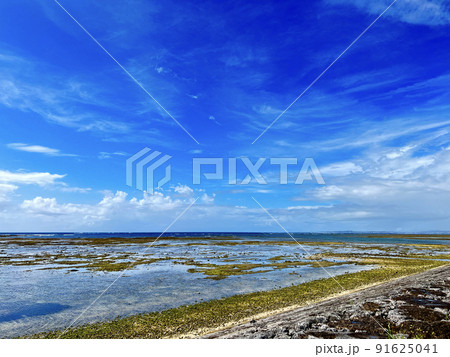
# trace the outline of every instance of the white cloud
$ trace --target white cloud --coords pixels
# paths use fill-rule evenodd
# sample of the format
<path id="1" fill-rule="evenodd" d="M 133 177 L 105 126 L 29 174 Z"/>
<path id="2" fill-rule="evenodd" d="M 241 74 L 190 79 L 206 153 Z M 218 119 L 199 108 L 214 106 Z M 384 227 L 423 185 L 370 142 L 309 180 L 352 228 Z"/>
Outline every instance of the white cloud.
<path id="1" fill-rule="evenodd" d="M 381 159 L 378 165 L 367 169 L 368 173 L 371 177 L 399 180 L 400 179 L 413 179 L 418 170 L 423 170 L 429 167 L 436 162 L 437 155 L 433 154 L 420 157 L 411 158 L 411 157 L 406 158 L 398 157 L 391 159 Z"/>
<path id="2" fill-rule="evenodd" d="M 411 143 L 398 148 L 384 149 L 373 149 L 360 159 L 356 161 L 356 165 L 361 168 L 361 172 L 351 173 L 344 177 L 337 176 L 329 180 L 328 185 L 309 192 L 308 199 L 325 202 L 332 202 L 334 207 L 325 214 L 322 210 L 318 210 L 316 217 L 321 216 L 329 222 L 335 221 L 348 227 L 358 226 L 357 222 L 365 222 L 366 226 L 360 226 L 362 230 L 373 229 L 383 230 L 390 229 L 399 229 L 412 231 L 416 229 L 448 229 L 450 222 L 448 215 L 450 196 L 450 150 L 444 148 L 432 154 L 424 154 L 423 148 L 425 141 L 421 144 Z M 338 163 L 351 168 L 354 163 Z"/>
<path id="3" fill-rule="evenodd" d="M 350 174 L 359 173 L 363 171 L 361 167 L 352 162 L 341 162 L 339 163 L 335 163 L 324 167 L 320 169 L 320 171 L 323 175 L 338 176 L 346 176 Z"/>
<path id="4" fill-rule="evenodd" d="M 186 185 L 179 185 L 175 187 L 174 188 L 173 190 L 177 193 L 183 196 L 192 196 L 194 191 L 193 190 L 193 189 Z"/>
<path id="5" fill-rule="evenodd" d="M 274 192 L 272 190 L 264 189 L 259 189 L 255 190 L 255 192 L 260 193 L 270 193 Z"/>
<path id="6" fill-rule="evenodd" d="M 167 211 L 173 210 L 190 202 L 191 200 L 190 198 L 186 198 L 186 200 L 177 199 L 173 199 L 172 197 L 163 194 L 159 192 L 155 192 L 153 195 L 145 193 L 142 199 L 133 198 L 129 200 L 129 208 L 131 208 L 130 213 L 133 214 L 135 208 L 140 209 L 149 210 L 154 212 Z"/>
<path id="7" fill-rule="evenodd" d="M 444 0 L 400 0 L 395 3 L 385 14 L 384 16 L 394 18 L 406 23 L 427 25 L 430 26 L 445 25 L 450 23 L 450 14 L 448 2 Z M 361 10 L 373 15 L 378 15 L 388 7 L 392 1 L 390 0 L 377 1 L 369 0 L 327 0 L 327 3 L 332 4 L 347 4 L 355 6 Z"/>
<path id="8" fill-rule="evenodd" d="M 195 149 L 187 151 L 191 154 L 201 154 L 203 151 L 199 149 Z"/>
<path id="9" fill-rule="evenodd" d="M 311 143 L 311 146 L 317 147 L 321 150 L 326 151 L 331 151 L 348 148 L 357 147 L 365 147 L 378 145 L 401 138 L 413 137 L 416 135 L 423 135 L 428 131 L 435 129 L 440 129 L 431 137 L 434 138 L 445 135 L 449 132 L 447 128 L 450 124 L 449 120 L 431 122 L 423 124 L 423 119 L 415 120 L 414 118 L 396 119 L 385 122 L 381 126 L 379 122 L 362 122 L 361 126 L 358 130 L 351 132 L 344 132 L 341 136 L 334 139 Z M 355 139 L 355 131 L 357 135 Z"/>
<path id="10" fill-rule="evenodd" d="M 48 215 L 52 216 L 59 215 L 65 215 L 81 213 L 86 213 L 85 210 L 86 206 L 74 204 L 58 204 L 55 198 L 50 198 L 36 197 L 31 200 L 26 200 L 21 204 L 21 208 L 25 210 L 28 214 L 29 213 L 40 215 Z"/>
<path id="11" fill-rule="evenodd" d="M 415 148 L 417 146 L 415 145 L 409 145 L 390 151 L 389 152 L 385 154 L 388 159 L 395 159 L 399 157 L 403 156 L 409 151 Z"/>
<path id="12" fill-rule="evenodd" d="M 111 133 L 127 133 L 131 130 L 128 123 L 108 120 L 91 120 L 87 123 L 78 123 L 77 126 L 78 131 L 97 131 Z M 62 118 L 64 117 L 59 117 Z"/>
<path id="13" fill-rule="evenodd" d="M 26 212 L 31 218 L 37 216 L 62 216 L 67 218 L 58 218 L 58 222 L 49 220 L 49 223 L 54 226 L 58 223 L 68 223 L 71 227 L 76 226 L 81 228 L 86 224 L 90 226 L 96 224 L 109 221 L 119 222 L 139 220 L 149 220 L 156 222 L 164 221 L 168 219 L 173 219 L 173 212 L 179 208 L 187 205 L 191 201 L 175 200 L 158 192 L 152 195 L 144 193 L 141 199 L 134 198 L 128 199 L 127 193 L 118 190 L 116 193 L 106 192 L 102 200 L 96 204 L 59 203 L 56 198 L 52 198 L 36 197 L 29 200 L 25 200 L 20 204 L 20 208 Z"/>
<path id="14" fill-rule="evenodd" d="M 203 202 L 205 204 L 214 204 L 215 194 L 209 195 L 208 196 L 205 192 L 201 197 L 201 202 Z"/>
<path id="15" fill-rule="evenodd" d="M 256 113 L 266 115 L 264 114 L 276 115 L 280 114 L 281 110 L 279 109 L 273 108 L 273 107 L 269 105 L 263 104 L 264 105 L 259 105 L 255 106 L 252 108 Z"/>
<path id="16" fill-rule="evenodd" d="M 51 156 L 75 156 L 77 155 L 70 154 L 66 154 L 62 153 L 59 149 L 56 149 L 44 146 L 38 145 L 30 145 L 22 143 L 9 143 L 11 144 L 7 144 L 7 147 L 15 150 L 28 152 L 35 153 L 39 153 Z"/>
<path id="17" fill-rule="evenodd" d="M 13 184 L 35 184 L 41 186 L 52 185 L 59 182 L 55 181 L 65 177 L 67 175 L 52 174 L 45 172 L 12 172 L 5 170 L 0 170 L 0 183 Z"/>
<path id="18" fill-rule="evenodd" d="M 87 193 L 91 191 L 93 189 L 89 188 L 85 188 L 75 187 L 63 186 L 65 187 L 60 188 L 60 191 L 64 192 L 77 193 Z"/>
<path id="19" fill-rule="evenodd" d="M 15 188 L 11 192 L 17 189 L 19 185 L 36 185 L 47 188 L 56 189 L 63 192 L 76 193 L 86 193 L 92 190 L 90 188 L 72 187 L 60 180 L 67 175 L 53 174 L 46 172 L 28 172 L 24 171 L 12 172 L 5 170 L 0 170 L 0 191 L 6 192 L 6 188 Z"/>
<path id="20" fill-rule="evenodd" d="M 115 156 L 124 157 L 122 156 L 127 156 L 127 153 L 123 152 L 101 152 L 98 154 L 98 158 L 103 160 L 104 159 L 110 159 L 114 157 Z"/>
<path id="21" fill-rule="evenodd" d="M 1 56 L 0 61 L 0 104 L 25 112 L 34 112 L 49 122 L 83 131 L 98 131 L 112 134 L 117 133 L 122 134 L 130 132 L 131 128 L 129 124 L 123 121 L 106 118 L 99 120 L 99 109 L 106 107 L 111 108 L 111 102 L 106 102 L 98 95 L 92 95 L 97 89 L 93 83 L 84 83 L 66 79 L 62 80 L 60 76 L 52 73 L 47 76 L 47 81 L 35 81 L 37 73 L 50 70 L 45 65 L 24 60 L 17 56 L 13 62 L 9 57 Z M 58 154 L 58 152 L 45 151 L 32 151 L 50 154 Z"/>
<path id="22" fill-rule="evenodd" d="M 311 206 L 291 206 L 286 209 L 289 210 L 315 210 L 325 208 L 330 208 L 334 206 L 330 205 L 313 205 Z"/>
<path id="23" fill-rule="evenodd" d="M 356 184 L 355 183 L 347 185 L 333 185 L 327 186 L 317 189 L 315 194 L 317 198 L 321 199 L 332 200 L 336 199 L 347 200 L 362 199 L 366 197 L 376 198 L 381 197 L 382 194 L 386 195 L 387 191 L 387 185 L 377 184 L 366 184 L 360 183 Z"/>
<path id="24" fill-rule="evenodd" d="M 210 120 L 217 124 L 217 125 L 221 125 L 221 123 L 212 115 L 209 116 L 209 120 Z"/>
<path id="25" fill-rule="evenodd" d="M 259 201 L 288 231 L 335 230 L 392 230 L 401 229 L 410 231 L 431 226 L 435 229 L 442 229 L 450 224 L 448 216 L 448 202 L 450 202 L 450 184 L 444 192 L 439 185 L 424 185 L 420 182 L 400 182 L 383 179 L 372 180 L 368 182 L 352 177 L 315 190 L 303 198 L 315 203 L 284 208 L 270 208 L 270 202 Z M 53 230 L 163 231 L 192 201 L 194 197 L 180 196 L 176 193 L 172 196 L 158 192 L 152 195 L 145 193 L 139 198 L 129 196 L 124 192 L 119 191 L 115 193 L 107 192 L 99 202 L 91 204 L 69 203 L 61 203 L 54 197 L 37 197 L 23 201 L 15 210 L 10 207 L 6 210 L 0 211 L 0 220 L 4 222 L 4 229 L 15 230 L 18 226 L 32 230 Z M 171 229 L 175 231 L 228 231 L 232 230 L 265 231 L 279 231 L 279 226 L 262 210 L 258 207 L 219 205 L 214 202 L 215 195 L 203 193 L 200 198 Z M 15 187 L 7 187 L 4 191 L 13 192 Z M 177 190 L 188 192 L 184 187 Z"/>
<path id="26" fill-rule="evenodd" d="M 18 186 L 10 184 L 0 183 L 0 203 L 4 202 L 9 201 L 9 195 L 15 191 L 18 187 Z"/>

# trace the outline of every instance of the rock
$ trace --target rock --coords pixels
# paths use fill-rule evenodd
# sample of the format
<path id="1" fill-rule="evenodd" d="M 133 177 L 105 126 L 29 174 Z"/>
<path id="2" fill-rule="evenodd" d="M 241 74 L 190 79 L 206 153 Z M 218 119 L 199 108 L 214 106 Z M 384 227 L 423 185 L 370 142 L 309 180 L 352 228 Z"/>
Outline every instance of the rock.
<path id="1" fill-rule="evenodd" d="M 338 321 L 340 320 L 340 316 L 338 315 L 339 314 L 333 313 L 329 315 L 328 320 L 331 321 Z"/>
<path id="2" fill-rule="evenodd" d="M 279 339 L 290 339 L 290 337 L 284 334 L 280 334 L 282 335 L 278 335 L 274 338 Z"/>
<path id="3" fill-rule="evenodd" d="M 446 309 L 441 308 L 437 307 L 433 309 L 435 310 L 434 311 L 441 313 L 447 316 L 449 313 L 450 312 Z"/>
<path id="4" fill-rule="evenodd" d="M 408 334 L 396 333 L 398 334 L 394 334 L 393 337 L 395 339 L 408 339 L 409 335 Z"/>
<path id="5" fill-rule="evenodd" d="M 303 321 L 305 322 L 301 322 L 296 325 L 296 329 L 299 331 L 305 330 L 311 326 L 311 323 L 308 321 Z"/>
<path id="6" fill-rule="evenodd" d="M 271 339 L 275 337 L 276 336 L 276 332 L 273 330 L 269 330 L 267 331 L 266 331 L 262 333 L 264 336 L 263 338 L 267 339 Z"/>
<path id="7" fill-rule="evenodd" d="M 403 315 L 402 316 L 398 310 L 390 310 L 388 314 L 387 313 L 387 318 L 393 323 L 396 325 L 397 325 L 407 320 L 406 319 Z"/>

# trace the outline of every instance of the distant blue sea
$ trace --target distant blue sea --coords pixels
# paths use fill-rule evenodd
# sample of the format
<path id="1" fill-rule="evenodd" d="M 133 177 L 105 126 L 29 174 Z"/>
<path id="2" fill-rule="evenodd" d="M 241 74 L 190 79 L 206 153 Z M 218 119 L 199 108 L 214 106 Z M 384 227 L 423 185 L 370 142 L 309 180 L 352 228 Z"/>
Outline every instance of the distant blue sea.
<path id="1" fill-rule="evenodd" d="M 6 232 L 0 235 L 12 235 L 16 237 L 31 238 L 35 237 L 46 238 L 63 238 L 67 239 L 86 238 L 104 238 L 121 237 L 126 238 L 159 237 L 178 237 L 182 238 L 191 237 L 207 238 L 212 237 L 231 237 L 236 239 L 257 240 L 285 240 L 292 239 L 287 233 L 247 232 L 167 232 L 163 234 L 159 232 L 55 232 L 10 233 Z M 393 233 L 385 232 L 381 233 L 373 232 L 359 232 L 357 233 L 290 233 L 297 241 L 314 242 L 332 242 L 365 243 L 388 243 L 393 244 L 397 243 L 410 244 L 418 244 L 426 242 L 430 244 L 450 244 L 450 240 L 437 237 L 430 237 L 428 234 L 422 233 L 411 234 L 415 237 L 402 238 L 400 237 L 383 238 L 366 235 L 398 235 L 398 233 Z"/>

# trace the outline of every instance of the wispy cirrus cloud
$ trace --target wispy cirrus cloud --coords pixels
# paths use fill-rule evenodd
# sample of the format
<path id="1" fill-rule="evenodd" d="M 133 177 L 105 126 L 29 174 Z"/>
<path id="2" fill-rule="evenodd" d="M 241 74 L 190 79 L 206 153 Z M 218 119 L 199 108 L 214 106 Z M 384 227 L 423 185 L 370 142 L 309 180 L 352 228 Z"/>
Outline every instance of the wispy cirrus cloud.
<path id="1" fill-rule="evenodd" d="M 92 191 L 92 189 L 91 188 L 73 187 L 69 186 L 64 184 L 63 187 L 59 188 L 59 190 L 63 192 L 76 193 L 88 193 Z"/>
<path id="2" fill-rule="evenodd" d="M 97 157 L 102 160 L 114 158 L 112 157 L 124 157 L 128 155 L 127 153 L 123 152 L 100 152 Z"/>
<path id="3" fill-rule="evenodd" d="M 7 108 L 37 115 L 48 123 L 72 129 L 78 132 L 92 133 L 106 141 L 115 142 L 144 142 L 150 139 L 165 144 L 166 140 L 159 139 L 168 133 L 160 130 L 172 130 L 175 124 L 168 120 L 155 105 L 144 98 L 134 84 L 129 82 L 126 78 L 118 78 L 126 85 L 119 84 L 111 79 L 110 68 L 105 69 L 105 73 L 85 74 L 76 76 L 68 72 L 63 68 L 50 66 L 34 58 L 27 58 L 11 54 L 0 56 L 0 104 Z M 44 78 L 39 74 L 48 73 Z"/>
<path id="4" fill-rule="evenodd" d="M 21 143 L 9 143 L 11 144 L 7 144 L 7 147 L 11 149 L 21 151 L 33 153 L 37 153 L 52 156 L 77 156 L 79 155 L 63 153 L 58 149 L 48 147 L 39 145 L 32 145 Z"/>
<path id="5" fill-rule="evenodd" d="M 350 174 L 359 173 L 360 173 L 364 170 L 359 166 L 352 162 L 337 162 L 339 163 L 334 163 L 321 168 L 320 172 L 324 175 L 337 176 L 346 176 Z"/>
<path id="6" fill-rule="evenodd" d="M 394 140 L 417 137 L 422 137 L 425 135 L 431 135 L 431 137 L 445 136 L 450 133 L 450 120 L 445 120 L 433 121 L 429 123 L 424 123 L 423 119 L 414 119 L 410 118 L 407 123 L 403 120 L 397 119 L 386 121 L 381 126 L 379 122 L 372 122 L 366 121 L 358 124 L 358 126 L 340 134 L 339 137 L 332 139 L 314 143 L 321 151 L 332 151 L 347 148 L 364 147 L 380 145 L 389 145 L 388 143 Z"/>
<path id="7" fill-rule="evenodd" d="M 127 123 L 104 118 L 100 120 L 93 110 L 80 110 L 80 105 L 94 105 L 98 106 L 99 102 L 94 101 L 90 103 L 83 98 L 79 92 L 79 88 L 72 86 L 58 88 L 57 86 L 49 83 L 46 84 L 42 83 L 38 84 L 29 79 L 20 80 L 16 79 L 6 79 L 0 80 L 0 103 L 7 107 L 26 112 L 30 111 L 39 115 L 48 122 L 83 131 L 93 131 L 109 133 L 113 132 L 118 133 L 126 133 L 130 131 L 130 127 Z"/>
<path id="8" fill-rule="evenodd" d="M 386 13 L 386 16 L 410 24 L 418 24 L 432 26 L 445 25 L 450 23 L 450 8 L 447 1 L 443 0 L 401 0 L 396 2 L 390 11 Z M 393 1 L 389 0 L 376 1 L 368 0 L 326 0 L 326 3 L 334 5 L 352 5 L 363 11 L 373 15 L 377 14 L 389 5 Z"/>

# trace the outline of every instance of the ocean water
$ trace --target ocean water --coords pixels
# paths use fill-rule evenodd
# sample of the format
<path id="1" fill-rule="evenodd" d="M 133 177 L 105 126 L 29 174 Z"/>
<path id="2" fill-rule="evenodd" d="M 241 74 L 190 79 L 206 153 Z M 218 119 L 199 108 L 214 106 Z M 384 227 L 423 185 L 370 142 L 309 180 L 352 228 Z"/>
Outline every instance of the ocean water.
<path id="1" fill-rule="evenodd" d="M 349 263 L 322 268 L 305 265 L 280 269 L 259 268 L 244 275 L 229 276 L 221 280 L 209 279 L 203 272 L 192 272 L 199 264 L 262 263 L 270 262 L 272 258 L 281 256 L 291 260 L 308 262 L 308 256 L 325 252 L 350 253 L 362 250 L 368 254 L 384 254 L 386 246 L 392 248 L 389 254 L 394 255 L 398 252 L 404 254 L 421 252 L 419 248 L 407 244 L 434 244 L 447 248 L 450 241 L 442 238 L 421 235 L 405 238 L 378 238 L 364 234 L 294 234 L 295 239 L 300 242 L 327 243 L 340 242 L 345 244 L 308 244 L 304 246 L 278 243 L 292 240 L 288 235 L 261 233 L 166 233 L 163 239 L 152 244 L 145 244 L 129 242 L 118 244 L 78 244 L 84 239 L 121 237 L 125 238 L 158 237 L 158 233 L 33 233 L 15 234 L 13 238 L 4 232 L 0 236 L 0 259 L 15 257 L 0 264 L 0 337 L 11 337 L 64 328 L 71 325 L 76 318 L 76 325 L 108 320 L 117 317 L 162 310 L 182 305 L 256 291 L 269 290 L 374 267 Z M 95 256 L 120 257 L 124 261 L 147 257 L 163 259 L 150 264 L 139 265 L 123 272 L 94 271 L 90 268 L 67 266 L 56 261 L 41 260 L 35 264 L 18 264 L 23 261 L 33 261 L 33 257 L 49 256 L 53 257 L 59 254 L 70 260 L 73 256 Z M 11 238 L 24 240 L 39 238 L 41 243 L 33 245 L 14 244 Z M 221 245 L 222 242 L 240 243 L 235 245 Z M 102 296 L 91 306 L 92 302 L 103 292 Z M 437 253 L 449 253 L 444 248 Z M 178 239 L 190 237 L 197 239 L 186 240 Z"/>
<path id="2" fill-rule="evenodd" d="M 129 238 L 152 237 L 173 237 L 177 238 L 196 237 L 202 238 L 215 237 L 233 237 L 238 239 L 257 240 L 288 240 L 292 238 L 286 233 L 268 233 L 224 232 L 167 232 L 163 234 L 159 232 L 66 232 L 50 233 L 46 232 L 28 233 L 7 233 L 0 233 L 0 235 L 29 238 L 37 237 L 42 238 L 59 238 L 63 239 L 84 238 L 109 238 L 118 237 Z M 366 232 L 362 233 L 290 233 L 297 240 L 311 242 L 337 242 L 360 243 L 378 243 L 382 242 L 387 243 L 421 244 L 425 239 L 428 244 L 450 244 L 450 235 L 445 239 L 440 238 L 438 234 L 434 235 L 421 233 L 411 234 L 412 238 L 401 238 L 395 237 L 397 233 L 379 233 Z M 382 235 L 387 236 L 391 235 L 393 238 L 377 238 Z"/>

